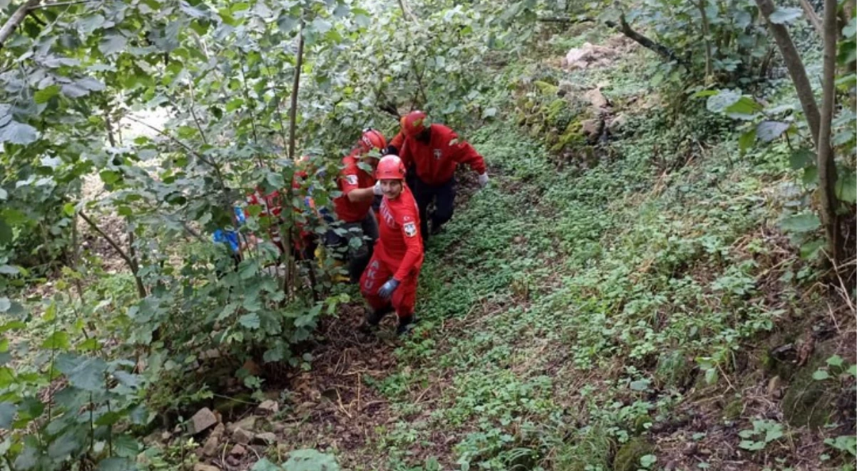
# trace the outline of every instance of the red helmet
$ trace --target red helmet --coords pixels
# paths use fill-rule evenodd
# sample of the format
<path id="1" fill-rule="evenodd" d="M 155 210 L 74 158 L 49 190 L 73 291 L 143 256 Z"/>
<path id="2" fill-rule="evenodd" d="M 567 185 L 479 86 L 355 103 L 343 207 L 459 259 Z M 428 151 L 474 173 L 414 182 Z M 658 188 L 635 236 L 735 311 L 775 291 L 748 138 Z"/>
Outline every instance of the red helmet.
<path id="1" fill-rule="evenodd" d="M 421 111 L 413 111 L 402 117 L 400 122 L 402 131 L 406 137 L 414 137 L 424 131 L 426 128 L 425 122 L 427 117 L 425 113 Z"/>
<path id="2" fill-rule="evenodd" d="M 380 150 L 385 149 L 387 145 L 384 136 L 379 131 L 369 128 L 363 131 L 363 133 L 359 141 L 360 148 L 365 152 L 367 152 L 374 148 Z"/>
<path id="3" fill-rule="evenodd" d="M 381 158 L 376 169 L 375 176 L 376 180 L 404 180 L 406 172 L 405 165 L 399 157 L 395 155 L 387 155 Z"/>

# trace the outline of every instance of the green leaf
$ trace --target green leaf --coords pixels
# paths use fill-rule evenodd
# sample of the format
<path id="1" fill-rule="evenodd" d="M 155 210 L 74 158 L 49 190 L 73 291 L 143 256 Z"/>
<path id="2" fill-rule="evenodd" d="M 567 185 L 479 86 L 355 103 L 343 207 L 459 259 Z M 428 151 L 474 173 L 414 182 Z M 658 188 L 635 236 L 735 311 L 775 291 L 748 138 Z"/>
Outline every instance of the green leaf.
<path id="1" fill-rule="evenodd" d="M 79 439 L 79 435 L 76 430 L 71 430 L 62 434 L 51 442 L 48 448 L 48 456 L 55 460 L 64 460 L 71 456 L 76 451 L 80 449 L 81 445 Z"/>
<path id="2" fill-rule="evenodd" d="M 277 22 L 279 30 L 284 33 L 289 33 L 296 29 L 299 23 L 298 19 L 288 15 L 284 14 Z"/>
<path id="3" fill-rule="evenodd" d="M 482 119 L 485 119 L 490 117 L 494 117 L 497 113 L 497 109 L 495 108 L 488 108 L 483 111 L 482 115 Z"/>
<path id="4" fill-rule="evenodd" d="M 111 411 L 101 415 L 96 421 L 95 419 L 95 424 L 99 426 L 109 426 L 113 425 L 122 419 L 122 414 L 115 411 Z"/>
<path id="5" fill-rule="evenodd" d="M 270 461 L 266 457 L 255 463 L 251 469 L 251 471 L 283 471 L 283 469 Z"/>
<path id="6" fill-rule="evenodd" d="M 805 148 L 801 148 L 791 153 L 790 158 L 789 157 L 791 168 L 795 170 L 803 169 L 811 165 L 815 162 L 815 152 Z"/>
<path id="7" fill-rule="evenodd" d="M 740 448 L 751 451 L 756 451 L 764 449 L 766 443 L 762 441 L 742 440 L 739 444 Z"/>
<path id="8" fill-rule="evenodd" d="M 253 277 L 257 274 L 259 269 L 258 264 L 255 260 L 249 259 L 247 260 L 243 260 L 239 265 L 239 274 L 240 278 L 245 280 Z"/>
<path id="9" fill-rule="evenodd" d="M 99 343 L 96 338 L 92 337 L 79 344 L 77 348 L 81 351 L 93 351 L 99 349 Z"/>
<path id="10" fill-rule="evenodd" d="M 784 133 L 791 125 L 787 123 L 776 121 L 763 121 L 758 124 L 756 128 L 758 139 L 763 142 L 769 142 L 775 139 Z"/>
<path id="11" fill-rule="evenodd" d="M 0 200 L 7 200 L 8 196 L 8 194 L 6 190 L 2 188 L 0 188 Z"/>
<path id="12" fill-rule="evenodd" d="M 104 381 L 104 375 L 107 369 L 107 364 L 100 358 L 95 357 L 86 359 L 76 366 L 67 376 L 71 385 L 84 390 L 92 392 L 96 392 L 104 390 L 105 386 Z"/>
<path id="13" fill-rule="evenodd" d="M 632 381 L 629 386 L 632 390 L 637 391 L 645 391 L 649 388 L 650 381 L 646 379 L 644 379 L 640 380 Z"/>
<path id="14" fill-rule="evenodd" d="M 253 330 L 258 329 L 261 325 L 259 316 L 254 313 L 249 313 L 239 317 L 239 324 L 246 328 Z"/>
<path id="15" fill-rule="evenodd" d="M 126 433 L 114 436 L 114 451 L 116 456 L 126 458 L 134 459 L 142 451 L 140 442 L 135 439 L 132 435 Z"/>
<path id="16" fill-rule="evenodd" d="M 838 355 L 834 355 L 832 356 L 826 360 L 827 365 L 834 367 L 840 367 L 843 365 L 844 361 L 842 357 Z"/>
<path id="17" fill-rule="evenodd" d="M 101 52 L 106 56 L 111 56 L 116 54 L 125 50 L 127 43 L 127 38 L 120 34 L 110 34 L 103 38 L 98 47 Z"/>
<path id="18" fill-rule="evenodd" d="M 747 151 L 754 143 L 756 139 L 757 132 L 758 131 L 754 128 L 742 134 L 739 140 L 739 149 L 742 153 Z"/>
<path id="19" fill-rule="evenodd" d="M 748 119 L 752 117 L 764 108 L 757 102 L 751 98 L 742 96 L 741 98 L 724 109 L 725 113 L 730 117 L 738 119 Z"/>
<path id="20" fill-rule="evenodd" d="M 41 346 L 45 349 L 54 350 L 69 350 L 70 344 L 68 334 L 64 331 L 56 331 L 43 342 Z"/>
<path id="21" fill-rule="evenodd" d="M 4 219 L 0 218 L 0 245 L 4 245 L 9 243 L 12 241 L 13 235 L 11 227 L 8 225 Z M 1 308 L 0 312 L 3 312 Z"/>
<path id="22" fill-rule="evenodd" d="M 101 461 L 96 469 L 99 471 L 135 471 L 139 469 L 136 464 L 127 458 L 112 457 Z"/>
<path id="23" fill-rule="evenodd" d="M 801 8 L 789 8 L 777 7 L 774 12 L 772 12 L 769 18 L 769 22 L 776 24 L 787 24 L 792 22 L 802 16 L 802 12 Z"/>
<path id="24" fill-rule="evenodd" d="M 9 402 L 0 402 L 0 429 L 4 429 L 9 430 L 17 412 L 17 405 Z"/>
<path id="25" fill-rule="evenodd" d="M 34 92 L 34 99 L 35 103 L 39 104 L 43 104 L 48 102 L 52 98 L 56 96 L 60 93 L 61 89 L 60 85 L 55 84 Z"/>
<path id="26" fill-rule="evenodd" d="M 333 455 L 325 454 L 319 452 L 313 449 L 303 449 L 294 451 L 289 454 L 289 460 L 285 463 L 284 468 L 287 471 L 314 471 L 318 470 L 333 471 L 341 471 Z"/>
<path id="27" fill-rule="evenodd" d="M 842 34 L 844 38 L 854 38 L 857 34 L 857 15 L 851 19 L 848 23 L 842 30 Z"/>
<path id="28" fill-rule="evenodd" d="M 857 178 L 853 172 L 849 171 L 849 173 L 837 179 L 835 186 L 835 192 L 838 199 L 845 202 L 853 204 L 857 201 Z"/>
<path id="29" fill-rule="evenodd" d="M 817 215 L 813 213 L 803 213 L 801 214 L 793 215 L 786 218 L 781 221 L 780 225 L 783 230 L 787 232 L 796 233 L 812 232 L 819 228 L 821 224 Z"/>
<path id="30" fill-rule="evenodd" d="M 640 462 L 643 467 L 648 468 L 655 464 L 657 461 L 657 459 L 655 455 L 647 454 L 649 455 L 645 455 L 640 458 Z"/>
<path id="31" fill-rule="evenodd" d="M 361 28 L 366 28 L 371 25 L 371 18 L 368 16 L 361 14 L 359 14 L 354 17 L 354 22 Z"/>
<path id="32" fill-rule="evenodd" d="M 5 332 L 12 330 L 20 330 L 26 328 L 26 324 L 21 321 L 13 321 L 5 324 L 0 325 L 0 333 Z M 0 298 L 0 305 L 2 305 L 4 299 L 8 300 L 8 298 L 4 298 Z M 2 308 L 0 308 L 0 312 L 4 312 Z M 9 305 L 11 307 L 13 303 L 10 302 Z"/>
<path id="33" fill-rule="evenodd" d="M 240 98 L 234 98 L 227 103 L 225 108 L 227 112 L 231 112 L 239 108 L 244 104 L 244 100 Z"/>
<path id="34" fill-rule="evenodd" d="M 825 245 L 825 240 L 814 240 L 809 242 L 802 244 L 800 248 L 800 257 L 804 260 L 811 260 L 815 259 L 818 255 L 820 251 Z"/>
<path id="35" fill-rule="evenodd" d="M 840 132 L 835 135 L 832 140 L 832 144 L 837 147 L 848 143 L 853 140 L 855 135 L 853 131 L 849 129 Z"/>
<path id="36" fill-rule="evenodd" d="M 818 183 L 818 169 L 816 165 L 811 165 L 804 170 L 804 174 L 802 180 L 805 185 L 813 185 Z"/>
<path id="37" fill-rule="evenodd" d="M 63 94 L 70 98 L 80 98 L 88 95 L 94 91 L 100 91 L 104 89 L 104 85 L 94 79 L 89 78 L 85 78 L 80 80 L 62 85 L 61 90 Z"/>
<path id="38" fill-rule="evenodd" d="M 768 428 L 766 432 L 765 439 L 766 443 L 776 440 L 784 436 L 782 429 L 780 425 L 776 424 Z"/>
<path id="39" fill-rule="evenodd" d="M 851 376 L 856 377 L 857 377 L 857 364 L 854 364 L 850 366 L 847 371 Z"/>
<path id="40" fill-rule="evenodd" d="M 16 275 L 20 273 L 20 269 L 16 266 L 8 265 L 3 264 L 5 265 L 0 265 L 0 274 L 11 275 Z"/>
<path id="41" fill-rule="evenodd" d="M 738 102 L 742 97 L 740 93 L 727 90 L 720 90 L 716 94 L 709 97 L 706 104 L 708 110 L 717 113 L 724 112 L 728 107 Z"/>
<path id="42" fill-rule="evenodd" d="M 130 388 L 136 388 L 139 386 L 140 376 L 123 371 L 116 371 L 112 374 L 120 383 Z"/>
<path id="43" fill-rule="evenodd" d="M 0 143 L 6 142 L 14 144 L 27 145 L 37 140 L 38 134 L 37 129 L 27 124 L 20 123 L 14 120 L 10 120 L 4 127 L 0 128 Z"/>
<path id="44" fill-rule="evenodd" d="M 99 174 L 102 181 L 106 184 L 111 185 L 115 183 L 120 180 L 121 174 L 115 171 L 109 170 L 102 170 Z"/>
<path id="45" fill-rule="evenodd" d="M 227 9 L 222 9 L 217 12 L 219 16 L 224 23 L 230 26 L 236 26 L 240 25 L 240 21 L 235 19 L 231 12 Z"/>
<path id="46" fill-rule="evenodd" d="M 0 313 L 7 312 L 11 307 L 12 303 L 8 297 L 0 297 Z"/>
<path id="47" fill-rule="evenodd" d="M 825 380 L 830 378 L 828 371 L 819 369 L 814 372 L 812 376 L 814 380 L 820 381 Z"/>
<path id="48" fill-rule="evenodd" d="M 14 464 L 14 469 L 17 471 L 27 471 L 35 468 L 38 463 L 39 451 L 35 443 L 26 443 L 23 451 L 16 457 Z"/>
<path id="49" fill-rule="evenodd" d="M 317 17 L 310 23 L 310 29 L 320 34 L 324 34 L 332 28 L 332 24 L 330 22 L 319 17 Z"/>

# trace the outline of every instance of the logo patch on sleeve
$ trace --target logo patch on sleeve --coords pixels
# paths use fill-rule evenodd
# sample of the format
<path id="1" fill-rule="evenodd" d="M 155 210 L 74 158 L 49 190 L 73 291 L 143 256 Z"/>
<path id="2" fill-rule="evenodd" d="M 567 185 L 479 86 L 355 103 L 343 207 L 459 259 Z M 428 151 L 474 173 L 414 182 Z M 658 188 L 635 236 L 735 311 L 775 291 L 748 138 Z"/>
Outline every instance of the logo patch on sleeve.
<path id="1" fill-rule="evenodd" d="M 417 231 L 417 230 L 416 226 L 414 222 L 409 222 L 404 224 L 403 228 L 405 233 L 407 237 L 412 237 L 416 235 Z"/>
<path id="2" fill-rule="evenodd" d="M 357 185 L 358 183 L 358 177 L 355 175 L 346 175 L 346 177 L 345 177 L 348 184 L 353 185 Z"/>

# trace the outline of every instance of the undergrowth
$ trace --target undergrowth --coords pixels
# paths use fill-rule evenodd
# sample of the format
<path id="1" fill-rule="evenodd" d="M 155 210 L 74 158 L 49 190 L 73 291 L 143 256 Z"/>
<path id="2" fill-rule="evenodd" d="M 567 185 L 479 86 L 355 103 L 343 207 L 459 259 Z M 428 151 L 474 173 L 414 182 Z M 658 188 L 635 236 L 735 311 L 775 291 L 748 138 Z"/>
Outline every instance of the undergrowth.
<path id="1" fill-rule="evenodd" d="M 382 444 L 393 469 L 433 469 L 434 461 L 424 467 L 410 456 L 414 444 L 437 439 L 437 430 L 452 444 L 459 469 L 635 469 L 653 466 L 658 457 L 647 432 L 658 423 L 669 422 L 703 389 L 716 398 L 743 397 L 732 385 L 761 364 L 744 360 L 754 344 L 789 326 L 814 299 L 805 293 L 817 275 L 776 232 L 777 208 L 782 204 L 773 188 L 789 180 L 787 149 L 774 147 L 740 159 L 733 144 L 717 128 L 716 117 L 684 116 L 688 122 L 669 128 L 669 120 L 655 110 L 632 118 L 630 138 L 612 143 L 615 161 L 605 161 L 582 174 L 556 170 L 543 146 L 502 123 L 479 129 L 470 138 L 499 176 L 492 187 L 473 196 L 443 234 L 432 239 L 421 279 L 418 313 L 423 321 L 413 338 L 397 351 L 400 371 L 372 383 L 407 417 L 420 417 L 419 427 L 404 422 L 386 434 Z M 805 457 L 781 454 L 777 470 L 804 463 Z M 661 154 L 684 151 L 678 160 L 664 169 Z M 696 140 L 686 129 L 704 130 L 712 125 L 714 133 Z M 748 463 L 762 467 L 770 458 L 747 454 Z M 714 141 L 707 138 L 719 134 L 727 139 Z"/>

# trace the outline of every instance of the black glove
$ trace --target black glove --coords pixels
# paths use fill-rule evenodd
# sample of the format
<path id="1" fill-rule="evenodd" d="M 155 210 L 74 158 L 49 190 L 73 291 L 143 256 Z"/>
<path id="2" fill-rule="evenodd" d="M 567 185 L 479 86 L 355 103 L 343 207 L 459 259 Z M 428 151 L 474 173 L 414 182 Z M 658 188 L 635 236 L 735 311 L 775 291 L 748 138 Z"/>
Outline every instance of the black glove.
<path id="1" fill-rule="evenodd" d="M 399 150 L 396 147 L 392 145 L 388 145 L 384 151 L 384 155 L 398 155 Z"/>

